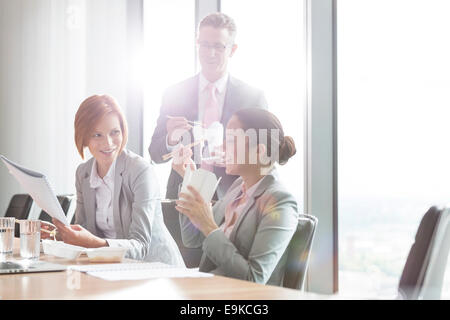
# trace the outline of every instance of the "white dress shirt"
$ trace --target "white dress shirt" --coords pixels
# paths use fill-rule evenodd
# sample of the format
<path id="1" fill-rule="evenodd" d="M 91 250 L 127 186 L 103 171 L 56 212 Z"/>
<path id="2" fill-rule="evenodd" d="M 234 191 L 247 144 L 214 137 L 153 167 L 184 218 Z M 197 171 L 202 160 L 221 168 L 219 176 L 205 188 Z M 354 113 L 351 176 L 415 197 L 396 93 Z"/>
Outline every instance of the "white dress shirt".
<path id="1" fill-rule="evenodd" d="M 206 102 L 208 98 L 208 93 L 206 87 L 209 82 L 200 71 L 199 77 L 198 96 L 198 116 L 197 120 L 200 122 L 203 122 L 203 118 L 205 107 Z M 214 82 L 215 87 L 217 88 L 216 95 L 219 107 L 219 117 L 221 118 L 222 116 L 227 86 L 229 75 L 227 72 L 226 74 Z M 173 151 L 177 147 L 179 146 L 179 143 L 173 146 L 168 144 L 168 135 L 166 135 L 166 147 L 169 152 Z"/>
<path id="2" fill-rule="evenodd" d="M 199 88 L 198 97 L 199 97 L 198 121 L 202 122 L 205 108 L 205 105 L 208 98 L 208 93 L 205 87 L 210 83 L 201 72 L 199 78 Z M 227 87 L 228 77 L 228 72 L 225 75 L 214 82 L 214 86 L 216 87 L 216 97 L 218 102 L 219 110 L 219 120 L 222 115 L 225 97 Z"/>
<path id="3" fill-rule="evenodd" d="M 105 238 L 116 239 L 116 233 L 114 224 L 113 209 L 114 185 L 115 165 L 116 161 L 113 162 L 103 179 L 99 177 L 97 170 L 97 162 L 94 160 L 90 177 L 90 184 L 91 188 L 95 189 L 96 197 L 96 227 L 104 234 Z"/>

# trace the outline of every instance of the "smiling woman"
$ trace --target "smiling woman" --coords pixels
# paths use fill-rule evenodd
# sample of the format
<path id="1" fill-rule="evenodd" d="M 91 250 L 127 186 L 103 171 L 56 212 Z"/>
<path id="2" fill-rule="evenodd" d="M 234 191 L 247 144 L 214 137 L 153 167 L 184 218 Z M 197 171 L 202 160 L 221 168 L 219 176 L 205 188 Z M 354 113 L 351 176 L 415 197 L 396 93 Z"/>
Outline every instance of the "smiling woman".
<path id="1" fill-rule="evenodd" d="M 76 115 L 75 124 L 75 141 L 78 151 L 84 160 L 84 148 L 87 146 L 90 152 L 97 161 L 97 169 L 101 178 L 105 176 L 114 160 L 122 151 L 127 142 L 128 134 L 128 129 L 126 121 L 116 101 L 111 97 L 107 95 L 95 95 L 86 99 L 81 105 Z"/>
<path id="2" fill-rule="evenodd" d="M 115 99 L 107 95 L 94 95 L 83 101 L 75 115 L 75 142 L 79 153 L 84 160 L 84 148 L 88 148 L 93 157 L 78 167 L 76 175 L 77 203 L 75 215 L 75 225 L 66 226 L 54 219 L 54 222 L 58 229 L 58 237 L 66 243 L 89 248 L 106 246 L 127 248 L 127 258 L 151 261 L 158 261 L 172 265 L 185 266 L 179 250 L 164 224 L 162 216 L 158 183 L 152 166 L 141 157 L 125 149 L 128 133 L 126 120 Z M 42 233 L 44 239 L 47 234 Z"/>

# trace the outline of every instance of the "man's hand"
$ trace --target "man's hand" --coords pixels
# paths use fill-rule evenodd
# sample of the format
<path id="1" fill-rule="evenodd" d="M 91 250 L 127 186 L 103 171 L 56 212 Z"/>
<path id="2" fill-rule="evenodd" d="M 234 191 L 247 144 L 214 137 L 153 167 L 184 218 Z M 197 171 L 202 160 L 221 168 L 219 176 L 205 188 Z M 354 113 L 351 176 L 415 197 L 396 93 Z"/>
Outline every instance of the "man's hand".
<path id="1" fill-rule="evenodd" d="M 180 140 L 184 133 L 192 129 L 192 127 L 188 122 L 188 120 L 184 117 L 174 117 L 170 116 L 167 121 L 166 126 L 168 137 L 168 144 L 172 146 L 176 145 Z"/>

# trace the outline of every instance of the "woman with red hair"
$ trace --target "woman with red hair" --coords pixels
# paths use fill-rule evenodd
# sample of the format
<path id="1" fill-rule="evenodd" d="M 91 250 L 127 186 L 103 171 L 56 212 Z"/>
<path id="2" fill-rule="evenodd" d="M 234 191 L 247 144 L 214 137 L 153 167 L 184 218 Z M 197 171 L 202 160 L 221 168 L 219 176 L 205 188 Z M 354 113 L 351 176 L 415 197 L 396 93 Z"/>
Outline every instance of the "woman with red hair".
<path id="1" fill-rule="evenodd" d="M 183 259 L 175 242 L 164 224 L 161 208 L 158 182 L 153 167 L 141 157 L 125 149 L 128 136 L 127 122 L 118 104 L 110 95 L 94 95 L 83 101 L 75 115 L 75 143 L 80 155 L 83 159 L 86 146 L 93 157 L 78 167 L 76 174 L 77 203 L 75 215 L 75 225 L 66 226 L 58 220 L 53 219 L 58 231 L 59 237 L 66 243 L 89 248 L 108 246 L 113 247 L 124 247 L 128 249 L 126 257 L 139 260 L 156 261 L 184 267 Z"/>

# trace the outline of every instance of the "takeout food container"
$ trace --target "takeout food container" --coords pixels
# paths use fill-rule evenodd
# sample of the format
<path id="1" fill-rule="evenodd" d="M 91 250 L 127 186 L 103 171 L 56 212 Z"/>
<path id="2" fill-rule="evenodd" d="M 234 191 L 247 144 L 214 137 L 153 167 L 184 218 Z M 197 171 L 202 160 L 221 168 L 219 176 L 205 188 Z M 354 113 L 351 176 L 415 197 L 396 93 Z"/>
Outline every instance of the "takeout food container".
<path id="1" fill-rule="evenodd" d="M 44 254 L 49 255 L 53 255 L 59 257 L 68 259 L 73 260 L 77 259 L 82 253 L 86 251 L 86 248 L 67 244 L 62 241 L 56 241 L 48 239 L 44 239 L 42 242 L 43 250 Z"/>
<path id="2" fill-rule="evenodd" d="M 87 255 L 90 262 L 121 262 L 123 259 L 127 250 L 127 248 L 117 247 L 100 247 L 102 248 L 98 248 L 86 249 L 85 251 Z"/>

